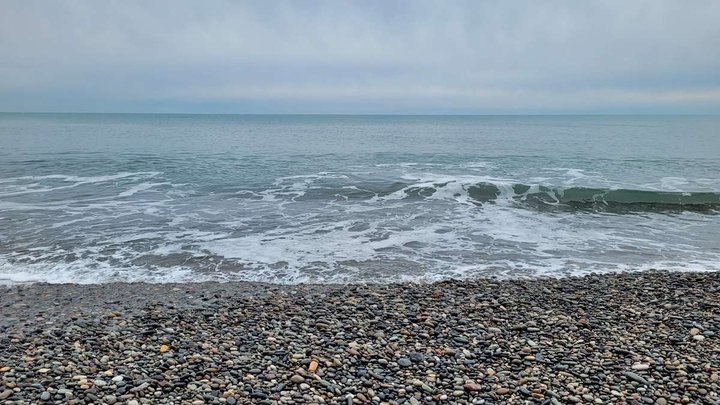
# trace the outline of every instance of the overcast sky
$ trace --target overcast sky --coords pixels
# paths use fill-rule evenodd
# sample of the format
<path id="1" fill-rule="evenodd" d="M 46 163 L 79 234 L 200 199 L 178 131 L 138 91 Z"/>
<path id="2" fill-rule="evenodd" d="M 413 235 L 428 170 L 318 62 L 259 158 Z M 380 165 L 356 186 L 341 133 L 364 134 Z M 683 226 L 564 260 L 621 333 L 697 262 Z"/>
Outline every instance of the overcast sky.
<path id="1" fill-rule="evenodd" d="M 720 113 L 720 0 L 516 1 L 212 1 L 71 1 L 0 0 L 0 111 L 298 113 Z"/>

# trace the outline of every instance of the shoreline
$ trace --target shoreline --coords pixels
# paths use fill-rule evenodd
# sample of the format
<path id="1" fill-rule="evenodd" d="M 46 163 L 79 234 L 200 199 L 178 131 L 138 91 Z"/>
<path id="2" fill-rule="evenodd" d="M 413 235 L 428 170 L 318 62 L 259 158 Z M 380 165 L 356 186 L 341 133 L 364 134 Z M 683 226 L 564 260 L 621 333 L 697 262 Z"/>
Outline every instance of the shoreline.
<path id="1" fill-rule="evenodd" d="M 720 400 L 720 273 L 649 271 L 575 277 L 507 280 L 487 278 L 404 284 L 321 284 L 279 285 L 249 282 L 166 284 L 128 283 L 94 284 L 19 284 L 0 287 L 0 402 L 21 403 L 233 403 L 510 403 L 715 403 Z"/>

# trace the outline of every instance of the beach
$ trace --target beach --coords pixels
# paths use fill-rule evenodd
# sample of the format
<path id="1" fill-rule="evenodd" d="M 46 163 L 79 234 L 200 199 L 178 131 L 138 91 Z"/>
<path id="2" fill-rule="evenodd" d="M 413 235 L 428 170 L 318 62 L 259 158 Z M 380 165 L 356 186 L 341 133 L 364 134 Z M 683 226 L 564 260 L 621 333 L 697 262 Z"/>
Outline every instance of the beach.
<path id="1" fill-rule="evenodd" d="M 720 273 L 650 271 L 561 278 L 452 280 L 433 283 L 317 285 L 305 284 L 290 286 L 256 283 L 184 283 L 32 284 L 0 287 L 0 402 L 17 404 L 50 402 L 82 404 L 93 403 L 146 404 L 165 403 L 372 403 L 376 404 L 455 403 L 506 404 L 529 403 L 715 404 L 720 400 L 720 343 Z"/>
<path id="2" fill-rule="evenodd" d="M 371 405 L 720 405 L 720 23 L 720 0 L 674 1 L 232 1 L 9 1 L 0 6 L 0 405 L 308 404 Z"/>

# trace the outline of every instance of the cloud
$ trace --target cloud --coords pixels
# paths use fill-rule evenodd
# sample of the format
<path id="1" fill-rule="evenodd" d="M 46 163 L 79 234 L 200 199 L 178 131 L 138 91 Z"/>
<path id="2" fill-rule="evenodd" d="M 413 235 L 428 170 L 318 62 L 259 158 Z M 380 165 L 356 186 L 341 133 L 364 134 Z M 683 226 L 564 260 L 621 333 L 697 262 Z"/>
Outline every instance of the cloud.
<path id="1" fill-rule="evenodd" d="M 699 0 L 687 3 L 671 1 L 544 1 L 447 1 L 309 1 L 247 2 L 225 1 L 192 2 L 168 1 L 3 1 L 0 16 L 0 111 L 63 111 L 294 112 L 426 113 L 647 112 L 720 113 L 720 2 Z"/>

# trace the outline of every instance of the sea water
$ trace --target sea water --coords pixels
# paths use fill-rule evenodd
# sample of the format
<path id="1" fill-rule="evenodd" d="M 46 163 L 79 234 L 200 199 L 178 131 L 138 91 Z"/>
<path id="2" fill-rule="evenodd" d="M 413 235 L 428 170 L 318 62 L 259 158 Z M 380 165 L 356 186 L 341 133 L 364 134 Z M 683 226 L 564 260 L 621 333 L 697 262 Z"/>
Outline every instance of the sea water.
<path id="1" fill-rule="evenodd" d="M 92 283 L 118 281 L 146 281 L 150 282 L 251 280 L 280 283 L 386 282 L 491 276 L 506 277 L 560 276 L 651 269 L 711 271 L 720 270 L 720 116 L 397 116 L 69 114 L 0 114 L 0 280 Z"/>

